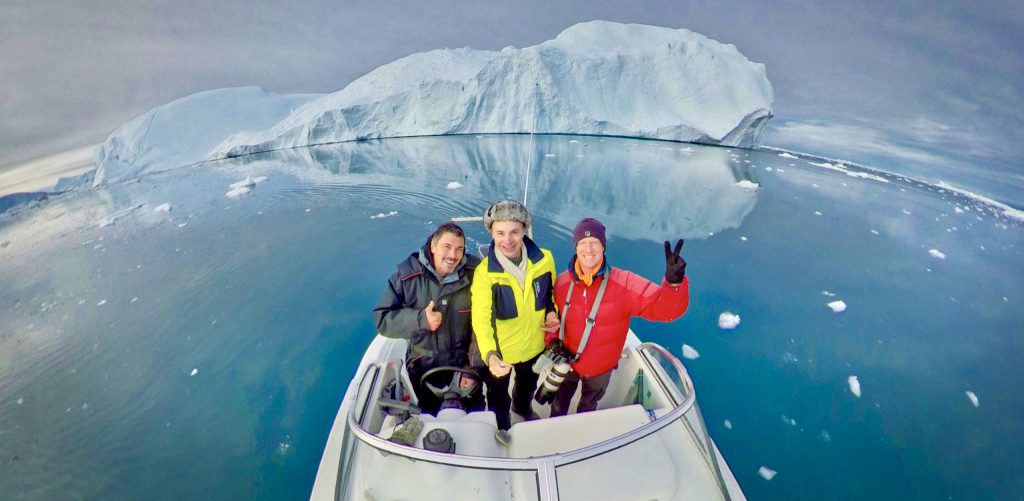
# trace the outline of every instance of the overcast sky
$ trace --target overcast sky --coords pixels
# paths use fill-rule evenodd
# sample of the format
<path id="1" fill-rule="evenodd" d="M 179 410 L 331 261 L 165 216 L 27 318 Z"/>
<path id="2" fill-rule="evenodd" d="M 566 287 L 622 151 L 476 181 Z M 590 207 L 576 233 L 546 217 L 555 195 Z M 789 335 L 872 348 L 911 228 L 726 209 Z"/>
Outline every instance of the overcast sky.
<path id="1" fill-rule="evenodd" d="M 764 63 L 775 92 L 774 117 L 763 137 L 763 144 L 853 161 L 934 180 L 946 180 L 1020 206 L 1024 205 L 1024 100 L 1021 89 L 1024 80 L 1024 2 L 853 2 L 637 1 L 533 1 L 500 2 L 419 0 L 343 2 L 296 1 L 157 2 L 150 0 L 111 2 L 68 2 L 3 0 L 0 11 L 0 171 L 42 157 L 98 143 L 120 125 L 154 107 L 201 90 L 255 84 L 278 93 L 333 92 L 376 67 L 414 52 L 447 47 L 494 49 L 529 46 L 551 38 L 576 22 L 599 19 L 690 29 L 724 43 L 732 43 L 752 61 Z"/>

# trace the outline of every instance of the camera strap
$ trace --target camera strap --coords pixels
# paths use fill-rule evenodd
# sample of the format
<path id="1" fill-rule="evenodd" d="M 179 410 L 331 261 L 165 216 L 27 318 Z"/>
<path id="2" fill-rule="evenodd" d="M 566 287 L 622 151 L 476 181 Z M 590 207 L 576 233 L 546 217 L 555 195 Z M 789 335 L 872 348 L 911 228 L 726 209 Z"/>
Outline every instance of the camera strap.
<path id="1" fill-rule="evenodd" d="M 608 283 L 610 278 L 610 272 L 603 277 L 603 278 L 593 305 L 586 321 L 586 325 L 576 353 L 577 359 L 581 356 L 586 345 L 593 327 L 596 321 L 596 317 Z M 567 318 L 567 313 L 570 307 L 570 303 L 575 281 L 570 281 L 570 284 L 562 314 L 563 319 Z M 564 344 L 565 336 L 564 331 L 566 322 L 562 321 L 560 325 L 559 334 L 559 338 Z"/>

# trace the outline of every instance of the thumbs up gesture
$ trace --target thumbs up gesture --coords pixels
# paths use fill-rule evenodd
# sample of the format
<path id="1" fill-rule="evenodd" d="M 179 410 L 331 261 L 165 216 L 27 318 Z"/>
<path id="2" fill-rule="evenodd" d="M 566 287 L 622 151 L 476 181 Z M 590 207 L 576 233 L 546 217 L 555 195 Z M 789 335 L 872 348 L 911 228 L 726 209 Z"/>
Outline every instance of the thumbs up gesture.
<path id="1" fill-rule="evenodd" d="M 434 311 L 434 302 L 432 299 L 424 309 L 424 314 L 427 321 L 428 329 L 433 332 L 438 330 L 442 321 L 442 315 L 440 312 Z"/>

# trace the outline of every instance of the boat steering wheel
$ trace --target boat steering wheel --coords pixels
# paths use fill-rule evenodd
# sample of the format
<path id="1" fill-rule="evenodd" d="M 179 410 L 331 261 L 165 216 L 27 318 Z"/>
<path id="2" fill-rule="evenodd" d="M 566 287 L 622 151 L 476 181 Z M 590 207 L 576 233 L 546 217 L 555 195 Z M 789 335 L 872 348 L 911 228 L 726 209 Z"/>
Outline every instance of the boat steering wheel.
<path id="1" fill-rule="evenodd" d="M 460 401 L 470 398 L 480 391 L 482 381 L 478 373 L 471 369 L 454 366 L 440 366 L 429 370 L 421 376 L 420 384 L 421 388 L 442 399 L 457 397 Z M 451 373 L 451 378 L 448 384 L 442 387 L 435 386 L 429 382 L 430 378 L 438 374 L 446 374 Z M 467 384 L 461 384 L 465 375 L 469 380 Z"/>

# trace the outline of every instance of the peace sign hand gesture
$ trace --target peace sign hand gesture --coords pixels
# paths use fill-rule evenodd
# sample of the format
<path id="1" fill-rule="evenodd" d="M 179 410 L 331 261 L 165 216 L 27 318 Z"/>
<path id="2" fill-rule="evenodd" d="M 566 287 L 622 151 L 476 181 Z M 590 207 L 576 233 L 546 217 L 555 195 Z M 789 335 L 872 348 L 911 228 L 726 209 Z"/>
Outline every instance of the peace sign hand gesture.
<path id="1" fill-rule="evenodd" d="M 684 243 L 684 239 L 679 239 L 673 252 L 671 249 L 669 240 L 664 242 L 664 248 L 666 263 L 666 270 L 665 277 L 667 282 L 674 285 L 682 282 L 685 277 L 685 271 L 687 264 L 685 260 L 681 257 L 680 253 Z"/>

